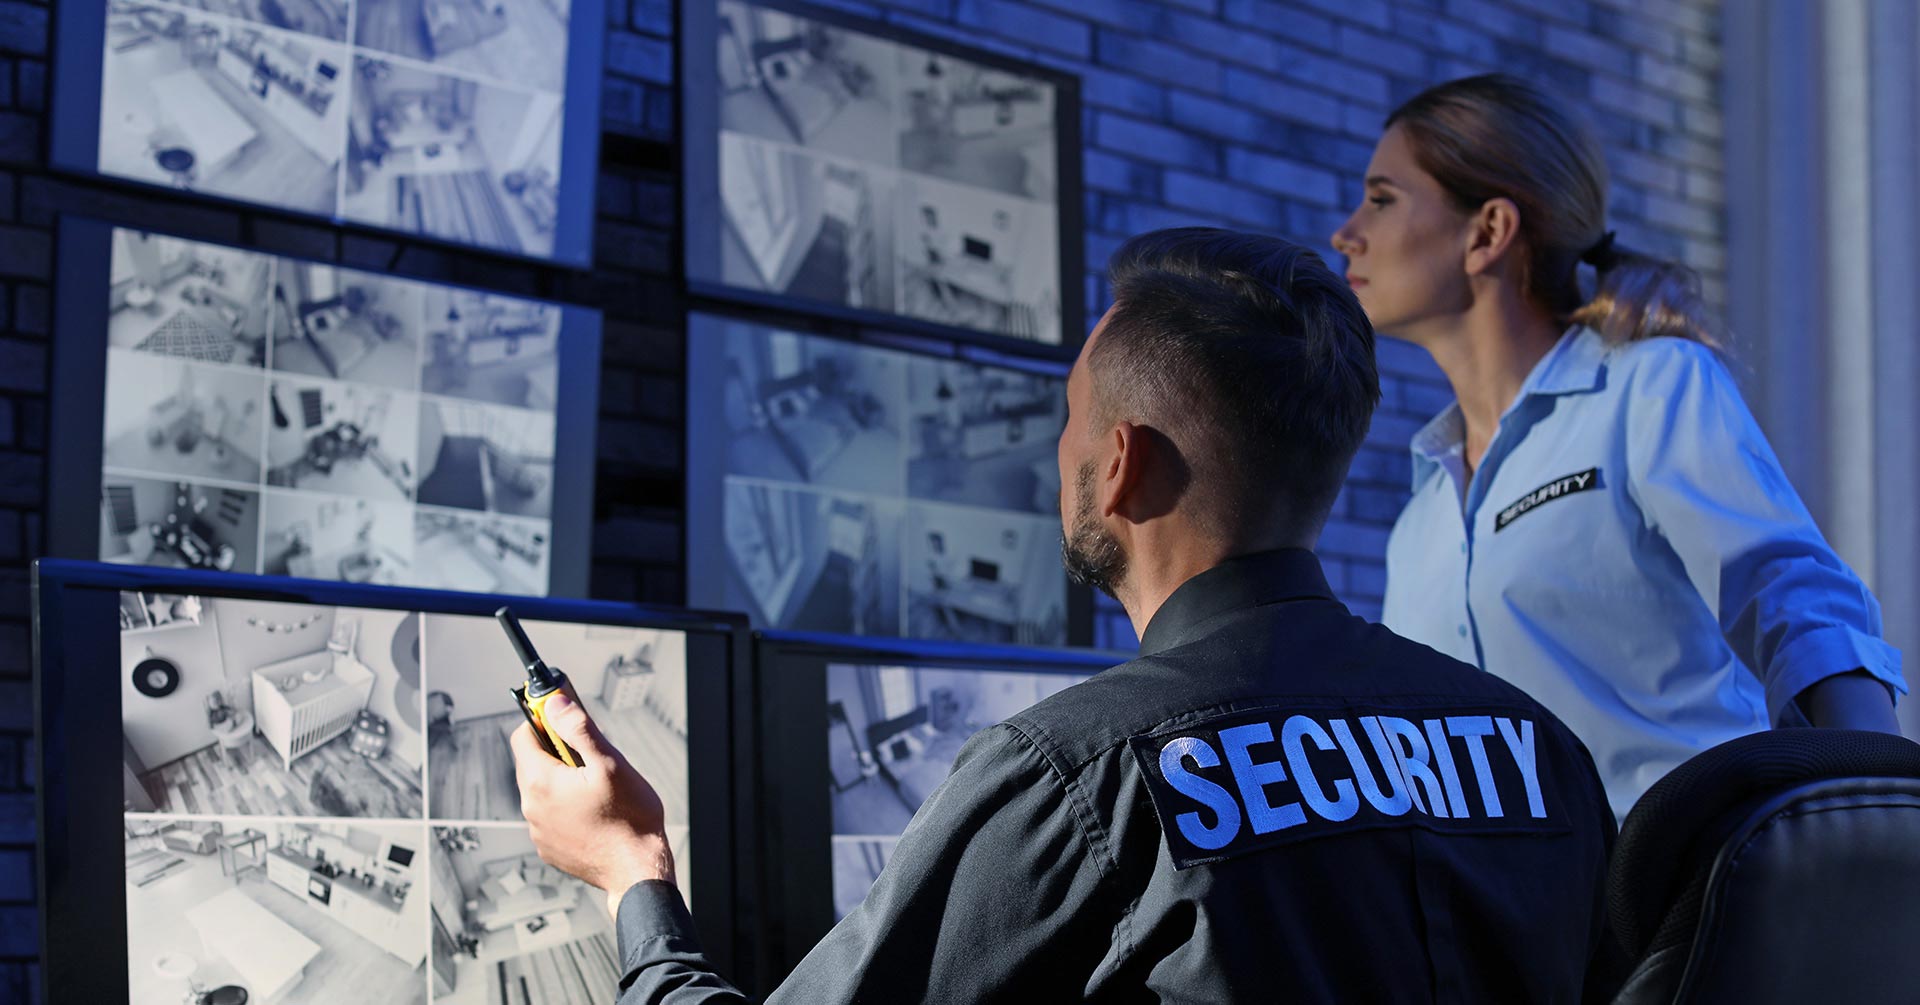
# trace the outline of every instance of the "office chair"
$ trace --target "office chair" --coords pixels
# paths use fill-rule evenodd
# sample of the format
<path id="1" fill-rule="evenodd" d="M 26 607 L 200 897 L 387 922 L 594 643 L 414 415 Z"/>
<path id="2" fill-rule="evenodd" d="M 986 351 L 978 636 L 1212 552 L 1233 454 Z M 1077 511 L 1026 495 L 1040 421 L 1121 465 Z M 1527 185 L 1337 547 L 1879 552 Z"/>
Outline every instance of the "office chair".
<path id="1" fill-rule="evenodd" d="M 1608 883 L 1608 916 L 1628 973 L 1614 1005 L 1695 1002 L 1913 1002 L 1920 982 L 1920 800 L 1920 745 L 1896 736 L 1860 731 L 1802 728 L 1757 733 L 1721 744 L 1687 761 L 1651 788 L 1628 815 L 1617 842 Z"/>

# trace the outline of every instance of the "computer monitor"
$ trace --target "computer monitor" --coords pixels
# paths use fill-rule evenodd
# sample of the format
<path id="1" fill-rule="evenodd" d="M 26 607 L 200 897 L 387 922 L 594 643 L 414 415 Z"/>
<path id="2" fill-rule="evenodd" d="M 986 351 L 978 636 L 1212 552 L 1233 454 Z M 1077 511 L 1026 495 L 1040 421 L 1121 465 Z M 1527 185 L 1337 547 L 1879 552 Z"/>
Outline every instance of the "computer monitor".
<path id="1" fill-rule="evenodd" d="M 800 633 L 762 632 L 755 637 L 755 748 L 742 761 L 759 766 L 750 808 L 763 886 L 759 894 L 769 932 L 760 945 L 759 971 L 776 984 L 832 926 L 861 902 L 920 803 L 947 774 L 956 753 L 972 734 L 1129 657 L 1100 651 L 893 641 Z"/>
<path id="2" fill-rule="evenodd" d="M 710 953 L 725 967 L 731 959 L 733 882 L 729 691 L 749 652 L 738 617 L 633 605 L 500 597 L 42 559 L 34 572 L 34 631 L 45 1000 L 173 1005 L 194 988 L 242 987 L 253 1001 L 518 1001 L 520 982 L 564 981 L 569 1001 L 613 1004 L 619 972 L 615 936 L 601 896 L 539 860 L 521 816 L 508 735 L 523 719 L 508 690 L 525 675 L 492 611 L 509 602 L 543 659 L 566 672 L 585 707 L 662 795 L 680 876 Z"/>
<path id="3" fill-rule="evenodd" d="M 49 514 L 48 551 L 55 556 L 371 583 L 532 595 L 585 596 L 590 558 L 600 316 L 598 310 L 342 267 L 78 218 L 62 219 L 50 432 L 49 496 L 66 502 Z"/>
<path id="4" fill-rule="evenodd" d="M 606 0 L 519 0 L 448 3 L 413 0 L 194 0 L 184 3 L 131 0 L 72 0 L 55 4 L 50 163 L 61 169 L 230 203 L 254 205 L 501 254 L 584 267 L 592 260 Z"/>
<path id="5" fill-rule="evenodd" d="M 1065 363 L 1025 358 L 975 347 L 931 346 L 929 341 L 873 334 L 858 341 L 777 326 L 756 318 L 696 310 L 689 318 L 688 386 L 707 390 L 687 396 L 687 552 L 688 597 L 694 605 L 745 611 L 759 628 L 1024 645 L 1085 644 L 1092 633 L 1090 590 L 1070 585 L 1061 561 L 1057 440 L 1066 416 Z"/>
<path id="6" fill-rule="evenodd" d="M 788 0 L 722 0 L 679 5 L 686 272 L 694 295 L 1045 353 L 1071 353 L 1084 332 L 1079 79 L 1050 66 L 903 30 L 899 25 Z"/>

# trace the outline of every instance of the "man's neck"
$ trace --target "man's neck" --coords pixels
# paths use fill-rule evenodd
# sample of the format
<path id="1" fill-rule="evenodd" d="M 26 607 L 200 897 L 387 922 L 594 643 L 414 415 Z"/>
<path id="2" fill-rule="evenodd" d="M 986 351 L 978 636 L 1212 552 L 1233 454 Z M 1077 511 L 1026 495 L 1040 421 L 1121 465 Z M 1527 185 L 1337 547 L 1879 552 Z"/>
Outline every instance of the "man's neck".
<path id="1" fill-rule="evenodd" d="M 1176 540 L 1141 542 L 1142 546 L 1128 553 L 1126 576 L 1117 589 L 1117 599 L 1128 615 L 1137 637 L 1144 637 L 1147 627 L 1171 595 L 1190 579 L 1234 557 L 1286 547 L 1311 547 L 1312 542 L 1301 544 L 1276 538 L 1265 542 L 1231 545 L 1193 535 L 1185 535 Z"/>

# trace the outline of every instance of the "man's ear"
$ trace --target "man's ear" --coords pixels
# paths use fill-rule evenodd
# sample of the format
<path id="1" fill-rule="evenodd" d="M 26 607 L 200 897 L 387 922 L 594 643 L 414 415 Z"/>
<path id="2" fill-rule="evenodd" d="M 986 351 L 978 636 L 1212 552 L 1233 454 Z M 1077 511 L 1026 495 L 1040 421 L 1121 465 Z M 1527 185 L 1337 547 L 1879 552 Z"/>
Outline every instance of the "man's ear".
<path id="1" fill-rule="evenodd" d="M 1479 275 L 1492 271 L 1518 246 L 1521 219 L 1519 207 L 1510 198 L 1498 197 L 1487 201 L 1475 212 L 1469 222 L 1465 267 L 1468 275 Z"/>
<path id="2" fill-rule="evenodd" d="M 1110 452 L 1101 465 L 1097 485 L 1099 511 L 1103 517 L 1111 516 L 1127 507 L 1138 491 L 1147 459 L 1149 439 L 1143 428 L 1127 421 L 1120 421 L 1108 433 Z"/>

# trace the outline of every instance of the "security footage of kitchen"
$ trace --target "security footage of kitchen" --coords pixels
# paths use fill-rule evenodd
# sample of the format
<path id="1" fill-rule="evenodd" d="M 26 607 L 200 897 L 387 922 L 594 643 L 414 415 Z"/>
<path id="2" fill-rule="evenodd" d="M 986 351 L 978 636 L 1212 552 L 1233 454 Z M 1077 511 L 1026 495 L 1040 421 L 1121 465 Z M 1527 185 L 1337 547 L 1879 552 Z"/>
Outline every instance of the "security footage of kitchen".
<path id="1" fill-rule="evenodd" d="M 506 689 L 525 675 L 493 619 L 230 598 L 130 592 L 120 595 L 129 1000 L 137 1005 L 170 1005 L 181 1000 L 283 1002 L 444 1002 L 609 1003 L 616 999 L 613 925 L 597 893 L 539 861 L 519 812 L 507 736 L 521 720 Z M 676 820 L 687 819 L 686 640 L 680 633 L 623 626 L 529 621 L 524 625 L 544 657 L 567 672 L 597 721 L 643 762 Z M 677 824 L 668 837 L 685 863 L 687 829 Z"/>
<path id="2" fill-rule="evenodd" d="M 124 229 L 112 234 L 99 557 L 111 561 L 395 585 L 422 585 L 543 594 L 549 589 L 554 450 L 562 313 L 557 306 L 360 272 Z"/>
<path id="3" fill-rule="evenodd" d="M 717 278 L 732 285 L 1046 343 L 1062 342 L 1055 87 L 1039 80 L 753 4 L 720 2 L 714 82 L 719 92 L 718 178 L 724 221 Z"/>
<path id="4" fill-rule="evenodd" d="M 107 0 L 97 166 L 102 172 L 156 184 L 333 217 L 515 254 L 544 257 L 555 254 L 570 8 L 562 0 Z"/>

